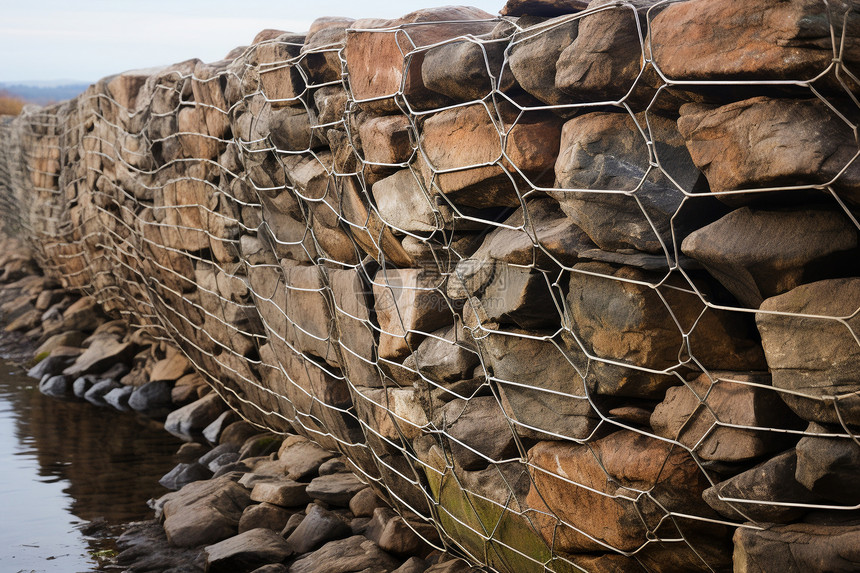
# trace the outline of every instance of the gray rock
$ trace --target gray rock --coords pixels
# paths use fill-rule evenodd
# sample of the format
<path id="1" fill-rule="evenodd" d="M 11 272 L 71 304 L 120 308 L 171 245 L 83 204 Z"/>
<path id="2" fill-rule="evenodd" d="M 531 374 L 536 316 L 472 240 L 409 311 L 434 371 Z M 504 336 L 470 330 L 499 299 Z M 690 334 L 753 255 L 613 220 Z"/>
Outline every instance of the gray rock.
<path id="1" fill-rule="evenodd" d="M 194 402 L 172 412 L 168 415 L 165 421 L 165 430 L 181 438 L 186 438 L 200 432 L 220 415 L 224 409 L 224 405 L 217 393 L 213 392 Z"/>
<path id="2" fill-rule="evenodd" d="M 65 397 L 69 391 L 69 377 L 61 375 L 55 376 L 47 376 L 39 383 L 39 390 L 42 394 L 56 398 Z"/>
<path id="3" fill-rule="evenodd" d="M 114 388 L 104 395 L 104 399 L 107 404 L 120 411 L 126 412 L 130 410 L 128 402 L 134 390 L 132 387 L 126 386 L 120 386 L 119 388 Z"/>
<path id="4" fill-rule="evenodd" d="M 465 470 L 483 469 L 495 461 L 499 461 L 516 455 L 516 446 L 513 432 L 498 402 L 490 395 L 466 400 L 456 399 L 443 406 L 436 427 L 443 428 L 452 439 L 449 441 L 452 454 L 456 463 Z"/>
<path id="5" fill-rule="evenodd" d="M 188 463 L 196 461 L 210 449 L 198 442 L 187 442 L 182 444 L 176 452 L 175 456 L 179 462 Z"/>
<path id="6" fill-rule="evenodd" d="M 223 470 L 228 467 L 231 467 L 230 472 L 239 467 L 239 465 L 246 467 L 243 463 L 239 461 L 239 456 L 238 452 L 227 452 L 220 455 L 206 464 L 206 467 L 211 470 L 214 474 L 221 475 Z"/>
<path id="7" fill-rule="evenodd" d="M 176 466 L 159 480 L 159 484 L 171 490 L 179 490 L 190 483 L 202 480 L 206 480 L 213 477 L 213 472 L 203 465 L 196 462 L 189 463 L 180 463 Z"/>
<path id="8" fill-rule="evenodd" d="M 27 376 L 40 380 L 46 375 L 58 375 L 62 374 L 64 369 L 74 362 L 78 355 L 56 354 L 52 354 L 42 360 L 28 371 Z"/>
<path id="9" fill-rule="evenodd" d="M 341 457 L 342 458 L 335 458 L 328 460 L 322 464 L 320 466 L 318 470 L 319 475 L 328 475 L 338 473 L 346 473 L 350 471 L 345 458 Z"/>
<path id="10" fill-rule="evenodd" d="M 283 530 L 291 516 L 293 516 L 294 512 L 279 506 L 267 503 L 260 503 L 246 507 L 240 519 L 238 527 L 239 534 L 257 528 L 264 528 L 279 532 Z"/>
<path id="11" fill-rule="evenodd" d="M 350 499 L 358 492 L 367 486 L 360 481 L 358 477 L 351 473 L 349 474 L 333 474 L 314 478 L 307 487 L 306 493 L 312 499 L 317 499 L 330 504 L 341 507 L 348 507 Z"/>
<path id="12" fill-rule="evenodd" d="M 282 443 L 277 457 L 283 465 L 289 479 L 300 480 L 317 475 L 320 467 L 323 463 L 335 457 L 335 454 L 322 448 L 313 442 L 303 437 L 295 436 L 289 436 Z"/>
<path id="13" fill-rule="evenodd" d="M 344 518 L 313 503 L 304 518 L 287 539 L 288 546 L 296 553 L 307 553 L 319 547 L 329 541 L 350 535 L 351 531 L 349 525 Z"/>
<path id="14" fill-rule="evenodd" d="M 277 563 L 275 564 L 268 564 L 253 570 L 251 573 L 288 573 L 288 568 L 282 564 Z"/>
<path id="15" fill-rule="evenodd" d="M 92 385 L 84 394 L 84 398 L 91 403 L 98 406 L 106 406 L 107 404 L 104 398 L 109 392 L 120 387 L 120 385 L 115 380 L 109 379 L 104 380 L 100 380 Z"/>
<path id="16" fill-rule="evenodd" d="M 441 329 L 432 333 L 421 343 L 413 354 L 404 361 L 404 366 L 411 368 L 417 368 L 420 373 L 433 381 L 441 384 L 461 380 L 471 372 L 480 362 L 475 345 L 471 338 L 460 325 Z"/>
<path id="17" fill-rule="evenodd" d="M 80 377 L 74 380 L 72 387 L 74 395 L 79 398 L 83 399 L 86 393 L 96 381 L 96 376 L 87 375 L 87 376 Z"/>
<path id="18" fill-rule="evenodd" d="M 348 538 L 329 542 L 319 549 L 296 560 L 290 568 L 290 573 L 347 573 L 359 571 L 363 573 L 387 573 L 399 566 L 399 561 L 381 550 L 376 544 L 364 537 L 356 535 Z"/>
<path id="19" fill-rule="evenodd" d="M 151 382 L 135 388 L 128 402 L 129 407 L 134 410 L 148 415 L 154 417 L 166 416 L 173 409 L 171 395 L 173 385 L 165 381 L 158 381 L 156 382 Z"/>
<path id="20" fill-rule="evenodd" d="M 526 28 L 513 36 L 509 57 L 510 70 L 503 71 L 502 80 L 511 72 L 521 87 L 546 104 L 553 105 L 569 103 L 569 96 L 556 88 L 556 64 L 561 54 L 577 37 L 579 20 L 566 20 L 564 16 L 546 20 L 529 17 L 522 18 L 517 25 Z"/>
<path id="21" fill-rule="evenodd" d="M 391 573 L 424 573 L 428 568 L 428 563 L 424 560 L 418 557 L 413 556 L 406 560 L 402 565 Z"/>
<path id="22" fill-rule="evenodd" d="M 406 523 L 402 517 L 398 515 L 390 508 L 378 508 L 373 512 L 373 517 L 368 525 L 364 535 L 376 543 L 383 550 L 402 557 L 418 554 L 426 554 L 431 548 Z"/>
<path id="23" fill-rule="evenodd" d="M 264 564 L 280 563 L 292 554 L 285 540 L 276 533 L 268 529 L 258 528 L 247 531 L 236 536 L 203 548 L 206 555 L 207 571 L 211 573 L 233 573 L 244 570 L 250 570 Z"/>
<path id="24" fill-rule="evenodd" d="M 219 443 L 220 436 L 226 427 L 240 419 L 238 415 L 232 410 L 225 411 L 211 423 L 205 427 L 202 433 L 204 438 L 209 442 L 213 444 Z"/>
<path id="25" fill-rule="evenodd" d="M 228 453 L 237 453 L 237 448 L 229 444 L 222 444 L 213 448 L 200 456 L 198 462 L 205 466 L 222 455 Z"/>

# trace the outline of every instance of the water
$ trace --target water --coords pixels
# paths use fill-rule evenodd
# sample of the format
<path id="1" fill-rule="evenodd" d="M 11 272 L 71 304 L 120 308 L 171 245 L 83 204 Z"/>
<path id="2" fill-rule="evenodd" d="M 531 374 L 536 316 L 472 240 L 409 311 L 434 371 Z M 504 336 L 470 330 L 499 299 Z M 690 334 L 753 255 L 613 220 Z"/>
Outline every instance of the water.
<path id="1" fill-rule="evenodd" d="M 19 573 L 66 573 L 100 571 L 112 568 L 105 556 L 111 552 L 124 523 L 152 518 L 152 511 L 146 504 L 147 499 L 167 493 L 156 481 L 176 464 L 173 455 L 181 443 L 162 429 L 160 424 L 136 415 L 96 407 L 85 402 L 60 400 L 43 396 L 38 391 L 36 381 L 25 376 L 8 362 L 0 360 L 0 571 Z"/>

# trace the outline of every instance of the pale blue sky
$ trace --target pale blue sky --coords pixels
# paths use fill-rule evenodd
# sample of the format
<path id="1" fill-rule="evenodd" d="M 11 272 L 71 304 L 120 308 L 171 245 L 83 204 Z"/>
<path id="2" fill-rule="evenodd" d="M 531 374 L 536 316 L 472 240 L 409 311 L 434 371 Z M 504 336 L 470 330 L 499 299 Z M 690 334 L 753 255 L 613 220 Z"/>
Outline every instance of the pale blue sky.
<path id="1" fill-rule="evenodd" d="M 375 17 L 393 18 L 420 8 L 453 4 L 453 0 L 401 0 L 396 2 L 377 0 L 268 0 L 135 0 L 0 0 L 0 82 L 66 79 L 87 82 L 125 70 L 167 64 L 195 57 L 205 61 L 219 60 L 234 47 L 248 44 L 258 31 L 265 27 L 304 32 L 313 20 L 322 16 Z M 494 15 L 502 8 L 505 0 L 473 0 L 464 3 L 478 7 Z"/>

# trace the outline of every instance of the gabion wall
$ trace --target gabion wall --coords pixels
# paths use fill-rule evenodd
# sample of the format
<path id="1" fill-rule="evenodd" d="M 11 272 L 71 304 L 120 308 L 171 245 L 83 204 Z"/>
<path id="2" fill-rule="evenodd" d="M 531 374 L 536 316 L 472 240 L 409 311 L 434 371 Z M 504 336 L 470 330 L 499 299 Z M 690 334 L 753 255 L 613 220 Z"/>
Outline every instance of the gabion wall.
<path id="1" fill-rule="evenodd" d="M 853 72 L 860 58 L 860 3 L 836 0 L 510 1 L 499 18 L 465 6 L 427 9 L 391 21 L 322 18 L 302 35 L 268 29 L 218 63 L 194 61 L 104 78 L 74 100 L 4 120 L 0 129 L 0 206 L 4 230 L 28 239 L 48 275 L 96 298 L 106 310 L 182 350 L 220 395 L 248 420 L 277 432 L 298 432 L 342 453 L 401 513 L 438 529 L 441 543 L 499 571 L 725 571 L 762 571 L 852 571 L 860 562 L 860 318 L 858 79 Z"/>

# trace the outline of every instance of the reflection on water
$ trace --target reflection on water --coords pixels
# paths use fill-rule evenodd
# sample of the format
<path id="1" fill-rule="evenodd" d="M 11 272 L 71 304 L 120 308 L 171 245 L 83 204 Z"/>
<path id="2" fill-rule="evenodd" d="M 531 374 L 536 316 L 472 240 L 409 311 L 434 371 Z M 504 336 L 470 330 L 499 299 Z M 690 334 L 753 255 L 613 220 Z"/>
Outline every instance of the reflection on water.
<path id="1" fill-rule="evenodd" d="M 37 389 L 37 382 L 24 376 L 18 369 L 0 359 L 0 517 L 0 563 L 4 572 L 82 572 L 99 570 L 97 552 L 112 548 L 113 536 L 104 537 L 105 530 L 118 535 L 124 522 L 152 518 L 152 512 L 146 505 L 146 500 L 167 492 L 156 481 L 174 465 L 173 455 L 181 442 L 163 430 L 158 423 L 134 415 L 98 408 L 84 402 L 59 400 L 42 396 Z M 107 528 L 86 527 L 90 521 L 106 522 Z"/>

